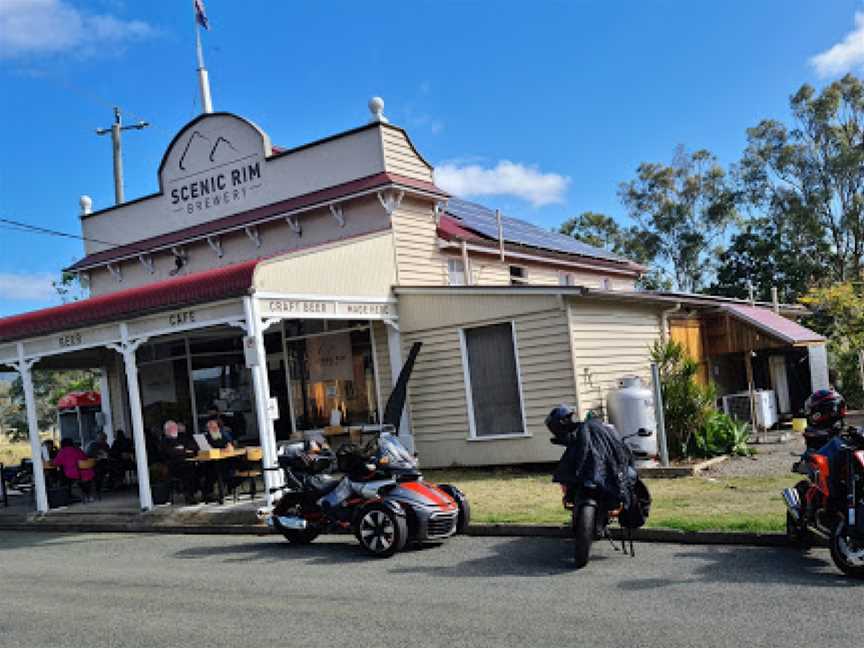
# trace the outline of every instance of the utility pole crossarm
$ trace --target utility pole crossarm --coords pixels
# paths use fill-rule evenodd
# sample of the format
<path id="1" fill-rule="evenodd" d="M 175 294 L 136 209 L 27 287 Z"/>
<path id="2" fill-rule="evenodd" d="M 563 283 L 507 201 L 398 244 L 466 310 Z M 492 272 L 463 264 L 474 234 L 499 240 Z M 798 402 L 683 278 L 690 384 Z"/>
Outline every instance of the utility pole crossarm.
<path id="1" fill-rule="evenodd" d="M 101 136 L 110 133 L 112 138 L 113 161 L 114 171 L 115 195 L 115 204 L 122 204 L 125 200 L 124 195 L 121 132 L 125 130 L 141 130 L 151 125 L 147 122 L 142 120 L 134 124 L 123 126 L 119 107 L 114 107 L 114 122 L 110 128 L 96 128 L 96 134 Z"/>

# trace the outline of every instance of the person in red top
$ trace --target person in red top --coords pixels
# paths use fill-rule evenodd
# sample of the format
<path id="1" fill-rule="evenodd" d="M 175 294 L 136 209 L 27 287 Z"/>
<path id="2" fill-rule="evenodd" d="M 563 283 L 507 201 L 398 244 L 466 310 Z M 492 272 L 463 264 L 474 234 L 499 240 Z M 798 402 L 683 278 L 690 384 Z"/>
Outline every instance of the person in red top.
<path id="1" fill-rule="evenodd" d="M 52 461 L 54 465 L 61 469 L 66 479 L 79 484 L 86 500 L 92 500 L 91 491 L 91 486 L 95 476 L 95 471 L 91 469 L 79 469 L 78 462 L 89 458 L 81 449 L 74 446 L 72 439 L 68 438 L 64 438 L 61 442 L 61 447 L 59 451 Z"/>

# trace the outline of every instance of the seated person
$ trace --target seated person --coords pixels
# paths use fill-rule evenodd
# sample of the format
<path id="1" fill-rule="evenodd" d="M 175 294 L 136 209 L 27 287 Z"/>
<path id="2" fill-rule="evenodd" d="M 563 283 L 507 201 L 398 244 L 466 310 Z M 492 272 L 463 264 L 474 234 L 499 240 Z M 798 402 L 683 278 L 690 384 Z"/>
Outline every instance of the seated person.
<path id="1" fill-rule="evenodd" d="M 218 418 L 213 417 L 208 419 L 206 427 L 205 437 L 212 448 L 225 449 L 234 449 L 234 441 L 230 434 L 220 423 Z"/>
<path id="2" fill-rule="evenodd" d="M 122 429 L 117 429 L 115 432 L 115 438 L 110 450 L 111 456 L 117 459 L 131 459 L 134 455 L 134 447 Z"/>
<path id="3" fill-rule="evenodd" d="M 42 442 L 42 458 L 44 462 L 54 461 L 53 460 L 56 455 L 58 451 L 53 440 L 54 439 L 48 439 Z"/>
<path id="4" fill-rule="evenodd" d="M 171 477 L 180 481 L 182 485 L 185 498 L 187 503 L 195 503 L 195 493 L 197 489 L 197 480 L 194 465 L 185 460 L 190 457 L 195 455 L 194 443 L 185 435 L 181 435 L 178 423 L 172 420 L 167 420 L 163 427 L 163 435 L 159 444 L 159 454 L 161 459 L 166 465 Z"/>
<path id="5" fill-rule="evenodd" d="M 87 444 L 85 452 L 89 457 L 97 459 L 103 459 L 108 457 L 110 452 L 110 445 L 108 444 L 107 435 L 103 432 L 99 432 L 96 436 L 94 440 Z"/>
<path id="6" fill-rule="evenodd" d="M 79 448 L 74 445 L 72 439 L 64 438 L 61 442 L 61 448 L 53 460 L 52 463 L 60 469 L 64 477 L 70 482 L 77 482 L 81 489 L 85 501 L 92 501 L 91 489 L 92 483 L 95 477 L 95 471 L 91 469 L 79 469 L 77 462 L 88 459 L 87 455 Z"/>
<path id="7" fill-rule="evenodd" d="M 214 486 L 217 479 L 221 478 L 221 484 L 228 484 L 229 491 L 233 486 L 230 479 L 231 467 L 228 461 L 207 462 L 203 467 L 204 488 L 203 492 L 206 499 L 212 499 Z M 228 433 L 220 424 L 219 419 L 211 417 L 207 422 L 205 437 L 211 448 L 233 450 L 235 445 Z"/>

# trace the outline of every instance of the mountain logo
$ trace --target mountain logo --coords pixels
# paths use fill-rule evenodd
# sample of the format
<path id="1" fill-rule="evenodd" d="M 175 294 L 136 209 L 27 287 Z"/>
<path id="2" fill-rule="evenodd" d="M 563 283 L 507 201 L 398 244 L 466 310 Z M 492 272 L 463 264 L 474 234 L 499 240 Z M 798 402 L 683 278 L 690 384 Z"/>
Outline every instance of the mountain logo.
<path id="1" fill-rule="evenodd" d="M 226 146 L 236 153 L 240 154 L 230 141 L 223 137 L 219 136 L 216 141 L 211 150 L 209 155 L 209 159 L 211 162 L 215 162 L 215 155 L 219 149 L 220 145 L 224 148 Z"/>

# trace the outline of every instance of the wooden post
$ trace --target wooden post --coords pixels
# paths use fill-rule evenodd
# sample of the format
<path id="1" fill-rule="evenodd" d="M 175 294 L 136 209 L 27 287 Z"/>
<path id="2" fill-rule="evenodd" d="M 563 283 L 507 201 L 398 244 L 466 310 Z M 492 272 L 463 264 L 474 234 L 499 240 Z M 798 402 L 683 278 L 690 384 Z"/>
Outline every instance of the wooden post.
<path id="1" fill-rule="evenodd" d="M 753 350 L 750 350 L 745 353 L 745 364 L 749 395 L 751 420 L 751 425 L 758 440 L 759 438 L 759 428 L 756 415 L 755 390 L 752 363 Z"/>

